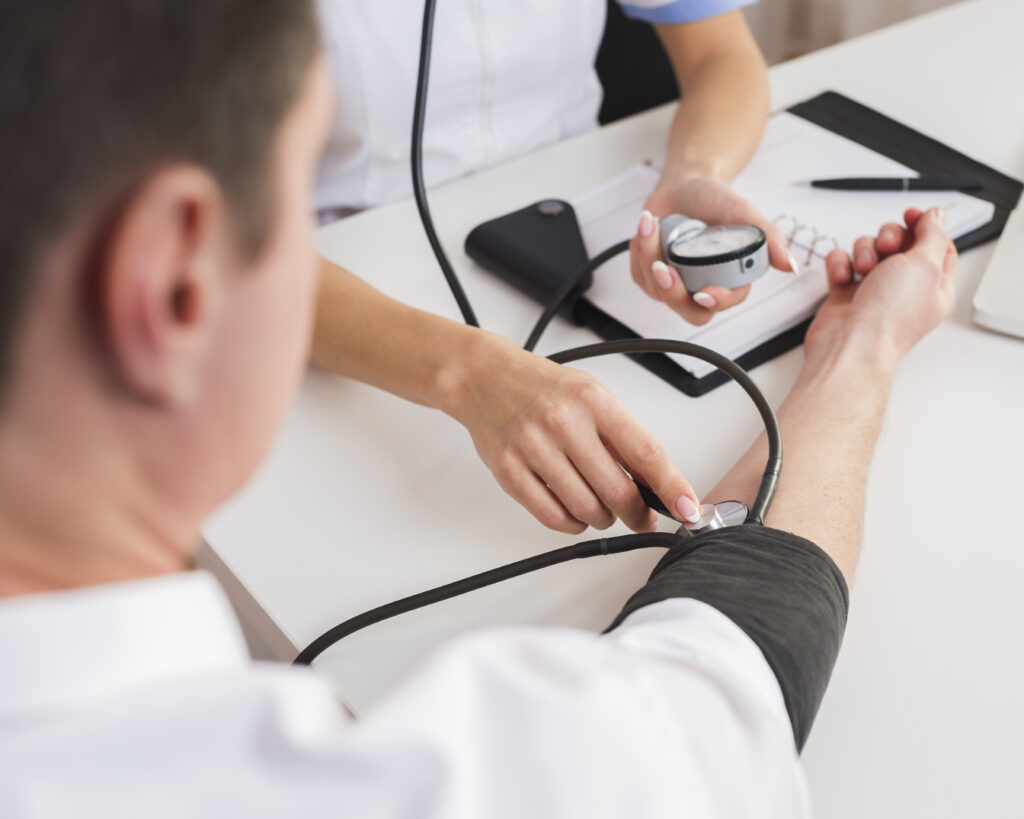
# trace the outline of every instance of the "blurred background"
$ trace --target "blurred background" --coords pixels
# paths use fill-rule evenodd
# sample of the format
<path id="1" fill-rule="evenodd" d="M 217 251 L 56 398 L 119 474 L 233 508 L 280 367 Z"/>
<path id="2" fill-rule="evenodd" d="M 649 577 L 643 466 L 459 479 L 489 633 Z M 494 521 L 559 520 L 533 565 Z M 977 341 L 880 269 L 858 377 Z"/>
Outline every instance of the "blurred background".
<path id="1" fill-rule="evenodd" d="M 762 0 L 744 11 L 769 64 L 788 59 L 950 4 L 955 0 Z"/>

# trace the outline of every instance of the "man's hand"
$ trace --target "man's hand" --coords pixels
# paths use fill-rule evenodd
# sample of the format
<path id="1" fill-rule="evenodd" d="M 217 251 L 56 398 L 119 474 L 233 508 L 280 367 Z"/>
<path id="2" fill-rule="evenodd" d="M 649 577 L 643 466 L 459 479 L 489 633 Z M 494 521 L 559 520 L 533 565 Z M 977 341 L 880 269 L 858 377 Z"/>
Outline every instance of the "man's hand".
<path id="1" fill-rule="evenodd" d="M 738 304 L 745 299 L 750 289 L 749 285 L 733 290 L 712 286 L 692 295 L 687 291 L 676 271 L 664 263 L 661 256 L 658 220 L 672 213 L 681 213 L 709 224 L 739 223 L 756 225 L 766 233 L 772 266 L 780 270 L 796 272 L 797 266 L 789 251 L 785 236 L 752 205 L 733 191 L 726 183 L 713 175 L 702 174 L 667 180 L 663 179 L 647 201 L 630 248 L 632 277 L 648 296 L 663 302 L 690 323 L 703 326 L 716 312 Z"/>
<path id="2" fill-rule="evenodd" d="M 952 313 L 954 299 L 953 281 L 959 255 L 945 231 L 945 213 L 937 208 L 924 213 L 913 208 L 904 214 L 906 225 L 887 223 L 876 237 L 863 237 L 855 243 L 852 258 L 843 250 L 833 251 L 826 260 L 829 282 L 829 296 L 820 309 L 806 336 L 805 351 L 810 366 L 831 354 L 837 345 L 852 337 L 866 341 L 893 366 L 920 339 Z"/>
<path id="3" fill-rule="evenodd" d="M 777 412 L 787 456 L 777 492 L 766 520 L 768 526 L 799 534 L 815 542 L 833 558 L 848 581 L 852 584 L 861 542 L 865 483 L 898 359 L 951 313 L 957 254 L 944 229 L 942 212 L 909 210 L 905 215 L 906 225 L 886 224 L 877 237 L 860 238 L 854 246 L 852 263 L 848 253 L 836 250 L 827 259 L 829 294 L 805 336 L 805 364 L 791 392 Z M 768 449 L 764 434 L 708 495 L 709 500 L 754 499 Z"/>
<path id="4" fill-rule="evenodd" d="M 619 518 L 635 531 L 649 531 L 656 525 L 657 515 L 644 503 L 629 474 L 650 487 L 679 519 L 697 520 L 700 503 L 692 487 L 675 468 L 660 443 L 626 412 L 620 401 L 590 375 L 524 351 L 501 337 L 478 331 L 471 363 L 449 377 L 441 407 L 468 428 L 480 457 L 492 471 L 502 488 L 548 528 L 577 535 L 589 525 L 604 530 Z"/>

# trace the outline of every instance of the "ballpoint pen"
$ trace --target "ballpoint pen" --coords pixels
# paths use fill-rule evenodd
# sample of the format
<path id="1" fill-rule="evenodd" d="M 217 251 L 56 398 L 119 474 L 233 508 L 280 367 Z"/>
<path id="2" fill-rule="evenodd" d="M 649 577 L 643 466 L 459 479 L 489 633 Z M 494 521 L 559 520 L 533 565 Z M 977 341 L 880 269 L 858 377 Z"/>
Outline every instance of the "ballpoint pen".
<path id="1" fill-rule="evenodd" d="M 974 191 L 984 188 L 983 182 L 979 177 L 959 176 L 923 176 L 906 178 L 896 177 L 860 177 L 821 179 L 811 180 L 811 186 L 819 188 L 854 191 L 934 191 L 941 190 Z"/>

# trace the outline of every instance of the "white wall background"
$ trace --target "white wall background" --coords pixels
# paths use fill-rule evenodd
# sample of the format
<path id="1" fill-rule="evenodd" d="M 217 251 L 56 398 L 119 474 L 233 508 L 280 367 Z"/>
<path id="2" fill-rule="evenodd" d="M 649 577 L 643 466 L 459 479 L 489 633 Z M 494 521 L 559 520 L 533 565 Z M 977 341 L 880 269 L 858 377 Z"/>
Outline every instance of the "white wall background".
<path id="1" fill-rule="evenodd" d="M 747 10 L 747 17 L 769 64 L 781 61 L 902 20 L 951 4 L 955 0 L 762 0 Z"/>

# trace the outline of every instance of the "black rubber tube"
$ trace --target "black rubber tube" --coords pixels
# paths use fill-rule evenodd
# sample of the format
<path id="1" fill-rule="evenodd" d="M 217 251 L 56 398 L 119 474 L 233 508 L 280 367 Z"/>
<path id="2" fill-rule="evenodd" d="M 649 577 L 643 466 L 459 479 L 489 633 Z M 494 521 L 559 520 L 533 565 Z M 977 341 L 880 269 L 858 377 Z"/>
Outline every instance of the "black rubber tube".
<path id="1" fill-rule="evenodd" d="M 528 573 L 572 560 L 624 552 L 644 548 L 668 548 L 682 541 L 682 536 L 669 533 L 644 533 L 582 542 L 533 556 L 383 605 L 356 616 L 332 628 L 313 641 L 292 662 L 296 665 L 308 665 L 325 650 L 350 634 L 390 618 Z"/>
<path id="2" fill-rule="evenodd" d="M 433 25 L 436 0 L 425 0 L 419 64 L 413 117 L 411 157 L 413 192 L 419 215 L 431 247 L 466 324 L 480 326 L 467 296 L 438 238 L 429 209 L 423 173 L 423 136 L 432 46 Z"/>
<path id="3" fill-rule="evenodd" d="M 754 403 L 763 421 L 768 439 L 769 455 L 756 499 L 750 509 L 745 522 L 761 525 L 776 491 L 782 464 L 782 443 L 781 432 L 776 415 L 765 397 L 743 368 L 730 359 L 709 349 L 685 341 L 662 339 L 626 339 L 583 346 L 551 355 L 548 359 L 562 364 L 593 357 L 621 353 L 629 354 L 646 353 L 674 353 L 688 355 L 713 364 L 732 378 L 749 396 Z"/>
<path id="4" fill-rule="evenodd" d="M 623 252 L 629 248 L 630 240 L 625 240 L 610 247 L 584 265 L 565 281 L 548 303 L 540 317 L 535 324 L 528 339 L 524 345 L 524 349 L 528 351 L 534 350 L 541 336 L 551 321 L 568 297 L 589 274 L 615 256 Z"/>

